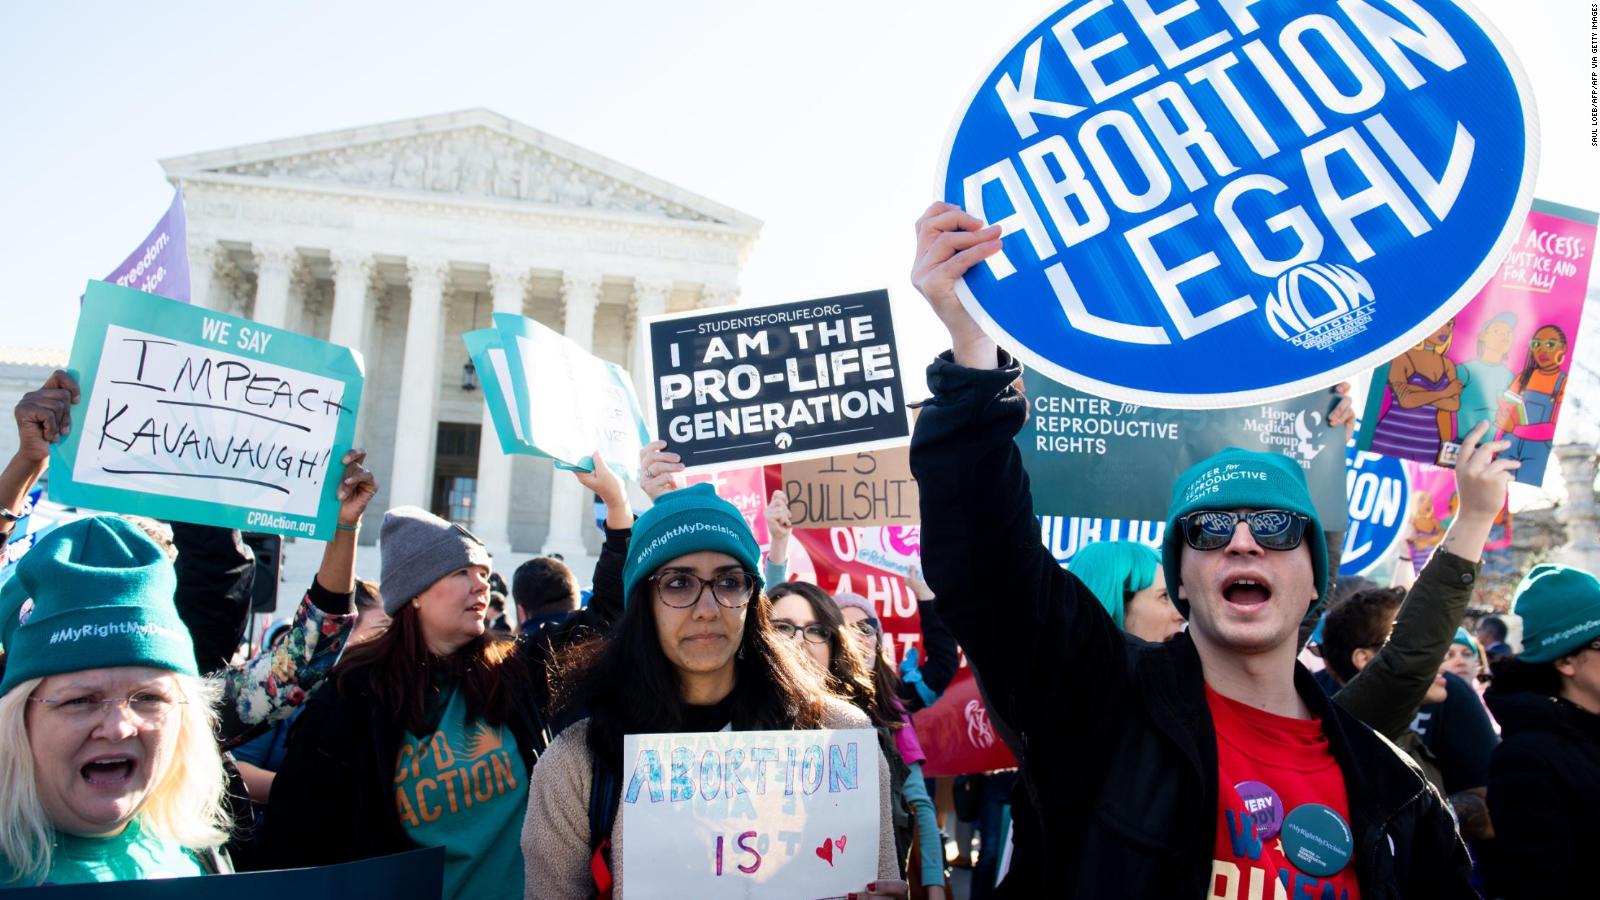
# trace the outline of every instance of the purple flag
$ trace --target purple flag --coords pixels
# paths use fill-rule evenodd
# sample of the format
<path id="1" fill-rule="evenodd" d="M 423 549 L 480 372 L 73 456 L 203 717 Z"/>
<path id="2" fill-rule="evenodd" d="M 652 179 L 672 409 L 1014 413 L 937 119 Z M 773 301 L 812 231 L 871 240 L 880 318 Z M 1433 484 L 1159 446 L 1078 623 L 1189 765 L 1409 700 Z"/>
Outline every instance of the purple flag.
<path id="1" fill-rule="evenodd" d="M 181 194 L 176 192 L 171 206 L 147 237 L 127 259 L 103 280 L 186 303 L 190 302 L 190 276 L 186 242 L 186 225 Z"/>

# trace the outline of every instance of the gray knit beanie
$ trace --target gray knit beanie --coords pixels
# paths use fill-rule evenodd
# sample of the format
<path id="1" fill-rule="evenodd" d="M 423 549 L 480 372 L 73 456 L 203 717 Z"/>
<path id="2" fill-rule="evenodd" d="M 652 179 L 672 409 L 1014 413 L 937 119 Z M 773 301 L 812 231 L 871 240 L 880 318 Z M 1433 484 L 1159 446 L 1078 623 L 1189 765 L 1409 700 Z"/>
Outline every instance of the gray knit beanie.
<path id="1" fill-rule="evenodd" d="M 390 509 L 385 515 L 380 536 L 381 572 L 380 592 L 383 599 L 385 612 L 392 615 L 440 579 L 460 569 L 472 566 L 490 567 L 490 555 L 483 543 L 465 528 L 442 519 L 419 507 L 407 506 Z"/>

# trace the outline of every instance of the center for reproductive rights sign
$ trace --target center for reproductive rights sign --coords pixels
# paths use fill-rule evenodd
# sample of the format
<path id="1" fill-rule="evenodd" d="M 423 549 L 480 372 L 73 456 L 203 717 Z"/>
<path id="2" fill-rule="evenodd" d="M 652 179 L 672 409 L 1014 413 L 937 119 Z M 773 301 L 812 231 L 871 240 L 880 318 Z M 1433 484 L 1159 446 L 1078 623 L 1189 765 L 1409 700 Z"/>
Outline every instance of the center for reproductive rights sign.
<path id="1" fill-rule="evenodd" d="M 1527 81 L 1505 43 L 1478 11 L 1450 0 L 1075 0 L 1051 14 L 1004 52 L 961 109 L 940 168 L 940 195 L 1002 231 L 1002 250 L 969 271 L 957 289 L 969 311 L 996 340 L 1055 381 L 1113 400 L 1178 408 L 1238 406 L 1301 395 L 1392 359 L 1472 298 L 1513 242 L 1529 208 L 1537 158 L 1537 124 Z"/>

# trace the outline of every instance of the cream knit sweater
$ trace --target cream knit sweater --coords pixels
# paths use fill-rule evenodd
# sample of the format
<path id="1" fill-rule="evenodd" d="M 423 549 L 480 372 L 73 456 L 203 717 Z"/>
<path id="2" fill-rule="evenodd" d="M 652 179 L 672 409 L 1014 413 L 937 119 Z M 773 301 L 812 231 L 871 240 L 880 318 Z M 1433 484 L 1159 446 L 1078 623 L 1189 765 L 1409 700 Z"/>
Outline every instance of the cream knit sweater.
<path id="1" fill-rule="evenodd" d="M 588 811 L 592 768 L 586 741 L 588 721 L 583 720 L 563 730 L 539 759 L 530 777 L 528 807 L 521 838 L 525 864 L 525 900 L 584 900 L 592 894 Z M 899 879 L 890 809 L 890 774 L 881 750 L 877 753 L 880 815 L 878 879 Z M 868 728 L 871 723 L 864 713 L 845 702 L 830 698 L 822 723 L 828 729 Z M 622 822 L 618 815 L 610 838 L 615 900 L 624 897 Z"/>

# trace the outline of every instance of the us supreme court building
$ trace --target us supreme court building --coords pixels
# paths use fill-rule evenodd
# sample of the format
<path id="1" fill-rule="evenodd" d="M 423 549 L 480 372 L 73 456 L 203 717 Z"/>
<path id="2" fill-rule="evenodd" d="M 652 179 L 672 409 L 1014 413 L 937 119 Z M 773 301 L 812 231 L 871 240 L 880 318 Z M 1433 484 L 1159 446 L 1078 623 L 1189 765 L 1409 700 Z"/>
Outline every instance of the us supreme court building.
<path id="1" fill-rule="evenodd" d="M 640 320 L 660 313 L 733 304 L 742 267 L 762 224 L 752 217 L 487 110 L 476 109 L 187 155 L 160 162 L 185 199 L 193 304 L 352 347 L 364 357 L 366 378 L 356 436 L 382 486 L 360 540 L 375 544 L 384 507 L 418 505 L 467 526 L 487 543 L 505 577 L 522 558 L 560 552 L 586 583 L 601 539 L 591 495 L 546 460 L 501 454 L 461 334 L 490 325 L 495 311 L 530 316 L 640 377 L 644 367 Z M 284 580 L 294 593 L 316 567 L 321 544 L 288 545 Z M 377 553 L 366 553 L 359 568 L 376 576 Z"/>

